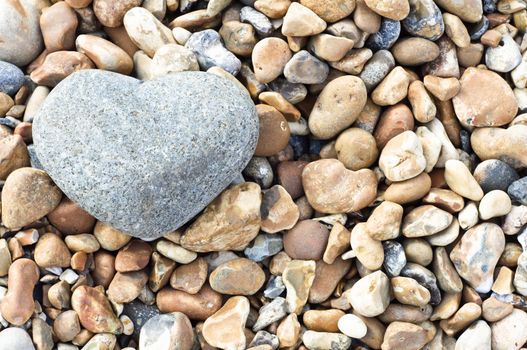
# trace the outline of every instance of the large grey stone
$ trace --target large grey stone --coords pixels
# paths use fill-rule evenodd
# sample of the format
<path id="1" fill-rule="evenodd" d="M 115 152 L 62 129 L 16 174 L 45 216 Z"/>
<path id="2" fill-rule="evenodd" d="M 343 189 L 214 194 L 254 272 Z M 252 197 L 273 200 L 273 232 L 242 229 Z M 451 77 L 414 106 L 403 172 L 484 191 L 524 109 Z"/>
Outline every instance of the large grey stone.
<path id="1" fill-rule="evenodd" d="M 43 41 L 40 29 L 39 21 L 42 7 L 50 5 L 48 0 L 19 0 L 15 1 L 0 1 L 0 60 L 9 62 L 19 66 L 24 66 L 33 61 L 43 49 Z"/>
<path id="2" fill-rule="evenodd" d="M 248 95 L 227 79 L 203 72 L 183 72 L 144 82 L 130 77 L 99 70 L 85 70 L 71 75 L 52 90 L 36 117 L 33 126 L 33 137 L 38 157 L 44 168 L 65 194 L 98 219 L 134 236 L 146 239 L 153 239 L 181 226 L 198 213 L 230 183 L 249 161 L 254 151 L 258 135 L 258 121 L 254 104 Z"/>

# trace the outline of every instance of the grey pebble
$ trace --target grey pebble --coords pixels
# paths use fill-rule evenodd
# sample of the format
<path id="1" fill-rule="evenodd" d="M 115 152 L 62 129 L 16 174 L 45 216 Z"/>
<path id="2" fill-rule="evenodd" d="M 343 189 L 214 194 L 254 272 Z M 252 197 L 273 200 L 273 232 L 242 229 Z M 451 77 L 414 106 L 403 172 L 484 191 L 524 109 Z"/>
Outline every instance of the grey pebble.
<path id="1" fill-rule="evenodd" d="M 383 242 L 384 256 L 384 260 L 383 265 L 388 275 L 391 277 L 399 276 L 400 272 L 404 267 L 406 265 L 407 261 L 403 246 L 397 241 L 390 240 Z"/>
<path id="2" fill-rule="evenodd" d="M 21 122 L 11 117 L 6 117 L 4 118 L 0 118 L 0 125 L 4 125 L 13 129 Z"/>
<path id="3" fill-rule="evenodd" d="M 34 144 L 31 144 L 27 146 L 28 153 L 30 158 L 30 163 L 33 168 L 41 169 L 42 170 L 44 169 L 37 156 Z"/>
<path id="4" fill-rule="evenodd" d="M 504 35 L 501 40 L 500 45 L 494 48 L 492 47 L 487 47 L 485 55 L 485 64 L 493 71 L 505 73 L 510 72 L 520 64 L 522 60 L 522 55 L 518 45 L 510 35 Z"/>
<path id="5" fill-rule="evenodd" d="M 429 290 L 431 295 L 430 304 L 434 306 L 439 304 L 441 301 L 441 293 L 439 289 L 437 284 L 437 280 L 435 276 L 431 271 L 424 267 L 415 263 L 407 263 L 405 267 L 400 271 L 400 276 L 412 278 L 416 280 L 420 284 Z"/>
<path id="6" fill-rule="evenodd" d="M 273 174 L 273 170 L 267 158 L 265 157 L 253 157 L 249 162 L 243 171 L 243 175 L 245 176 L 247 180 L 255 182 L 261 186 L 264 189 L 268 188 L 272 185 L 274 176 Z"/>
<path id="7" fill-rule="evenodd" d="M 506 191 L 513 182 L 519 179 L 519 176 L 515 169 L 503 161 L 495 159 L 489 159 L 478 164 L 473 175 L 485 193 L 495 190 L 499 190 Z"/>
<path id="8" fill-rule="evenodd" d="M 329 66 L 325 63 L 305 50 L 301 50 L 292 56 L 292 57 L 285 66 L 284 71 L 284 75 L 288 81 L 292 83 L 313 84 L 318 84 L 322 83 L 327 79 L 329 72 Z"/>
<path id="9" fill-rule="evenodd" d="M 381 24 L 380 28 L 378 32 L 370 35 L 367 40 L 365 46 L 370 49 L 374 51 L 382 50 L 386 50 L 392 47 L 400 36 L 401 29 L 401 25 L 399 21 L 392 20 L 387 18 L 383 18 Z"/>
<path id="10" fill-rule="evenodd" d="M 258 135 L 258 120 L 254 104 L 248 95 L 227 79 L 203 72 L 182 72 L 143 82 L 134 78 L 101 70 L 84 70 L 71 75 L 53 89 L 35 118 L 33 126 L 33 137 L 39 159 L 50 176 L 66 195 L 97 218 L 133 236 L 148 239 L 156 238 L 181 226 L 197 214 L 231 182 L 248 162 L 255 148 Z"/>
<path id="11" fill-rule="evenodd" d="M 270 89 L 281 94 L 288 101 L 293 104 L 299 103 L 305 99 L 307 95 L 307 89 L 304 84 L 298 83 L 294 83 L 290 82 L 286 79 L 280 77 L 269 83 Z"/>
<path id="12" fill-rule="evenodd" d="M 273 299 L 278 297 L 284 292 L 286 288 L 283 282 L 283 280 L 281 276 L 276 276 L 272 275 L 267 283 L 267 284 L 263 292 L 263 293 L 266 298 Z"/>
<path id="13" fill-rule="evenodd" d="M 365 85 L 368 92 L 371 92 L 386 76 L 395 66 L 395 61 L 393 56 L 390 51 L 386 50 L 379 50 L 373 54 L 372 58 L 368 61 L 361 72 L 360 77 L 363 81 Z"/>
<path id="14" fill-rule="evenodd" d="M 487 17 L 482 15 L 482 19 L 468 28 L 469 33 L 471 41 L 476 41 L 480 40 L 481 36 L 488 30 L 490 23 Z"/>
<path id="15" fill-rule="evenodd" d="M 269 345 L 274 349 L 278 349 L 279 345 L 279 340 L 277 336 L 273 334 L 263 330 L 259 330 L 255 335 L 253 339 L 249 345 L 249 347 L 253 347 L 261 345 Z"/>
<path id="16" fill-rule="evenodd" d="M 260 308 L 258 318 L 252 329 L 256 332 L 265 328 L 269 325 L 281 319 L 287 315 L 287 305 L 286 300 L 282 297 L 278 297 L 274 299 L 270 303 L 266 304 Z"/>
<path id="17" fill-rule="evenodd" d="M 24 83 L 25 79 L 24 74 L 18 67 L 10 63 L 6 62 L 0 61 L 0 91 L 8 95 L 14 96 Z"/>
<path id="18" fill-rule="evenodd" d="M 519 202 L 520 203 L 524 205 L 527 205 L 527 176 L 525 176 L 520 179 L 513 182 L 508 188 L 507 192 L 513 201 Z"/>
<path id="19" fill-rule="evenodd" d="M 434 41 L 440 38 L 444 32 L 444 23 L 441 11 L 433 0 L 409 0 L 410 10 L 408 16 L 404 19 L 402 21 L 404 28 L 409 34 L 422 37 Z"/>
<path id="20" fill-rule="evenodd" d="M 218 66 L 222 68 L 233 75 L 237 75 L 241 67 L 241 61 L 232 53 L 225 48 L 221 40 L 219 33 L 211 29 L 205 30 L 193 33 L 187 41 L 185 46 L 196 54 L 200 66 L 204 71 L 214 66 Z"/>
<path id="21" fill-rule="evenodd" d="M 249 6 L 246 6 L 241 9 L 240 14 L 240 21 L 242 22 L 251 24 L 259 35 L 266 36 L 272 33 L 274 29 L 273 25 L 268 17 L 262 13 Z"/>
<path id="22" fill-rule="evenodd" d="M 260 262 L 269 257 L 275 255 L 282 250 L 283 246 L 282 237 L 279 235 L 262 233 L 257 236 L 249 247 L 245 248 L 244 253 L 247 258 L 256 262 Z"/>

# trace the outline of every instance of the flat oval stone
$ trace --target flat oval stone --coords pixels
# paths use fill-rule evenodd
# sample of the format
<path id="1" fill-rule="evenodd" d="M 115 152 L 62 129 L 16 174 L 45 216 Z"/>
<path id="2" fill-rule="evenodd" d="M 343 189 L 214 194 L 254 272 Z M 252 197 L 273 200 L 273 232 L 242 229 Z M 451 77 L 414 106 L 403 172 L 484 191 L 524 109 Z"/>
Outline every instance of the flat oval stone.
<path id="1" fill-rule="evenodd" d="M 57 185 L 73 200 L 97 218 L 131 235 L 147 239 L 153 239 L 179 227 L 199 212 L 230 183 L 249 161 L 256 145 L 258 134 L 258 121 L 254 104 L 247 95 L 226 79 L 202 72 L 184 72 L 145 82 L 110 72 L 91 70 L 73 74 L 56 87 L 48 97 L 35 119 L 33 135 L 39 159 Z"/>

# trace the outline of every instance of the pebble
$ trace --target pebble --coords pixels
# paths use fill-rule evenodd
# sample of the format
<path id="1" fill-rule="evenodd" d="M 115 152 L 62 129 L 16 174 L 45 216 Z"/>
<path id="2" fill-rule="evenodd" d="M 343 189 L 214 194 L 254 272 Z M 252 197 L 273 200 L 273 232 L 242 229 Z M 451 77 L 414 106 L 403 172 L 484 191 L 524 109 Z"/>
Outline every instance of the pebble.
<path id="1" fill-rule="evenodd" d="M 352 288 L 345 292 L 347 299 L 357 313 L 365 317 L 374 317 L 384 313 L 390 302 L 390 283 L 388 277 L 381 271 L 376 271 L 362 278 L 355 283 Z"/>
<path id="2" fill-rule="evenodd" d="M 501 350 L 520 349 L 527 340 L 527 333 L 525 330 L 527 326 L 527 313 L 521 310 L 514 309 L 511 314 L 491 325 L 492 339 L 492 349 Z"/>
<path id="3" fill-rule="evenodd" d="M 437 280 L 435 276 L 431 271 L 424 267 L 418 264 L 409 262 L 405 266 L 401 271 L 400 276 L 412 278 L 417 281 L 423 286 L 429 290 L 431 297 L 430 304 L 434 306 L 440 304 L 442 296 L 439 289 L 437 285 Z M 409 255 L 407 252 L 407 258 Z"/>
<path id="4" fill-rule="evenodd" d="M 261 102 L 268 104 L 274 107 L 282 113 L 286 119 L 290 122 L 298 121 L 301 117 L 300 111 L 292 104 L 285 99 L 282 95 L 276 92 L 262 92 L 258 97 Z"/>
<path id="5" fill-rule="evenodd" d="M 35 261 L 41 268 L 58 267 L 70 267 L 71 254 L 66 245 L 58 235 L 51 233 L 47 233 L 40 237 L 35 247 L 34 256 Z"/>
<path id="6" fill-rule="evenodd" d="M 514 287 L 519 294 L 523 295 L 527 295 L 527 254 L 522 253 L 517 260 L 517 264 L 513 282 Z"/>
<path id="7" fill-rule="evenodd" d="M 399 242 L 390 240 L 383 242 L 384 255 L 384 259 L 383 266 L 389 276 L 398 276 L 406 264 L 407 260 L 405 251 L 403 247 Z"/>
<path id="8" fill-rule="evenodd" d="M 110 251 L 114 251 L 118 250 L 123 247 L 131 240 L 131 236 L 128 235 L 121 231 L 116 229 L 105 223 L 101 221 L 97 221 L 94 228 L 93 234 L 97 239 L 103 249 Z"/>
<path id="9" fill-rule="evenodd" d="M 76 311 L 82 326 L 91 332 L 96 333 L 105 333 L 120 334 L 122 331 L 122 324 L 115 314 L 108 299 L 99 289 L 86 286 L 79 286 L 73 293 L 71 299 L 72 308 Z"/>
<path id="10" fill-rule="evenodd" d="M 3 160 L 2 164 L 0 166 L 0 179 L 5 180 L 8 176 L 11 173 L 15 170 L 20 168 L 29 166 L 30 161 L 29 156 L 26 145 L 23 139 L 20 135 L 9 135 L 5 137 L 0 139 L 1 156 Z"/>
<path id="11" fill-rule="evenodd" d="M 410 8 L 408 16 L 401 21 L 404 28 L 409 34 L 413 35 L 434 41 L 438 39 L 443 35 L 445 26 L 441 12 L 433 0 L 410 0 L 409 3 Z"/>
<path id="12" fill-rule="evenodd" d="M 338 21 L 348 16 L 352 13 L 356 6 L 356 2 L 352 0 L 346 0 L 342 1 L 338 0 L 326 0 L 322 1 L 318 0 L 301 0 L 299 3 L 309 8 L 313 11 L 325 21 L 330 23 Z"/>
<path id="13" fill-rule="evenodd" d="M 237 75 L 241 67 L 241 61 L 232 53 L 223 46 L 220 36 L 217 32 L 211 29 L 193 33 L 184 46 L 196 54 L 199 63 L 202 69 L 208 69 L 214 66 L 218 66 L 222 68 L 233 75 Z"/>
<path id="14" fill-rule="evenodd" d="M 448 160 L 445 165 L 445 174 L 444 174 L 446 182 L 451 189 L 460 195 L 464 197 L 478 202 L 484 195 L 483 191 L 466 166 L 460 160 Z"/>
<path id="15" fill-rule="evenodd" d="M 224 263 L 217 267 L 209 276 L 209 281 L 212 288 L 219 293 L 230 295 L 253 295 L 262 287 L 265 281 L 265 274 L 258 264 L 248 259 L 243 258 L 239 258 Z"/>
<path id="16" fill-rule="evenodd" d="M 360 223 L 355 225 L 351 233 L 350 245 L 360 263 L 366 268 L 373 271 L 378 269 L 382 266 L 384 259 L 384 252 L 382 244 L 380 241 L 374 239 L 369 235 L 366 224 Z"/>
<path id="17" fill-rule="evenodd" d="M 257 262 L 262 261 L 267 258 L 275 255 L 283 249 L 283 245 L 282 238 L 275 235 L 267 234 L 259 234 L 256 238 L 251 245 L 244 250 L 244 254 L 251 260 Z"/>
<path id="18" fill-rule="evenodd" d="M 279 344 L 281 347 L 294 346 L 297 342 L 300 337 L 301 326 L 297 319 L 297 315 L 293 313 L 294 314 L 290 314 L 282 320 L 277 328 L 276 334 L 279 340 Z"/>
<path id="19" fill-rule="evenodd" d="M 147 266 L 150 261 L 150 258 L 152 254 L 152 249 L 149 244 L 143 241 L 137 240 L 133 240 L 130 242 L 118 252 L 115 261 L 115 269 L 119 272 L 127 272 L 138 271 L 143 269 Z M 68 237 L 73 237 L 69 235 L 66 239 L 66 243 L 68 244 Z M 95 249 L 95 251 L 99 249 Z"/>
<path id="20" fill-rule="evenodd" d="M 72 310 L 68 310 L 59 314 L 53 323 L 53 329 L 54 333 L 60 341 L 65 342 L 69 342 L 73 340 L 81 330 L 79 320 L 76 312 Z"/>
<path id="21" fill-rule="evenodd" d="M 281 95 L 289 102 L 293 104 L 299 103 L 305 99 L 307 95 L 307 88 L 302 84 L 296 83 L 292 83 L 283 78 L 278 78 L 268 84 L 271 90 L 277 92 Z"/>
<path id="22" fill-rule="evenodd" d="M 319 350 L 328 349 L 343 350 L 348 349 L 351 345 L 351 339 L 343 334 L 337 333 L 321 332 L 317 332 L 309 330 L 305 332 L 302 336 L 302 340 L 306 348 L 310 350 Z"/>
<path id="23" fill-rule="evenodd" d="M 258 313 L 258 317 L 252 328 L 252 330 L 256 332 L 265 328 L 271 324 L 284 318 L 287 314 L 287 303 L 285 299 L 281 297 L 277 297 L 270 302 L 265 304 L 259 309 Z"/>
<path id="24" fill-rule="evenodd" d="M 199 71 L 199 65 L 195 54 L 185 47 L 175 44 L 168 44 L 162 46 L 156 50 L 152 60 L 152 66 L 150 71 L 152 78 L 156 78 L 164 76 L 170 73 L 174 73 L 186 71 Z"/>
<path id="25" fill-rule="evenodd" d="M 255 156 L 271 156 L 283 150 L 288 144 L 290 133 L 289 125 L 283 115 L 275 108 L 271 106 L 263 104 L 257 104 L 256 109 L 259 120 L 259 136 L 255 151 Z"/>
<path id="26" fill-rule="evenodd" d="M 316 261 L 315 279 L 309 293 L 309 303 L 321 303 L 325 301 L 330 297 L 340 281 L 351 269 L 351 260 L 343 260 L 343 258 L 337 258 L 333 264 L 328 264 L 321 260 Z"/>
<path id="27" fill-rule="evenodd" d="M 167 240 L 161 240 L 156 243 L 156 249 L 159 253 L 168 258 L 178 263 L 183 264 L 187 264 L 195 260 L 198 255 L 194 252 L 184 248 L 174 243 Z"/>
<path id="28" fill-rule="evenodd" d="M 375 174 L 369 169 L 364 169 L 354 172 L 346 169 L 340 161 L 333 159 L 322 159 L 308 164 L 304 169 L 302 177 L 305 192 L 310 205 L 316 210 L 325 213 L 345 213 L 359 210 L 367 206 L 375 199 L 376 193 L 377 182 Z"/>
<path id="29" fill-rule="evenodd" d="M 365 44 L 366 47 L 374 51 L 383 50 L 387 50 L 391 48 L 395 43 L 399 37 L 401 30 L 401 26 L 400 21 L 392 20 L 387 18 L 383 18 L 380 27 L 378 31 L 368 36 L 368 38 Z"/>
<path id="30" fill-rule="evenodd" d="M 281 18 L 286 14 L 287 10 L 291 3 L 289 0 L 280 0 L 276 1 L 272 0 L 258 0 L 254 2 L 254 8 L 266 15 L 267 17 L 275 19 L 276 18 Z"/>
<path id="31" fill-rule="evenodd" d="M 350 128 L 341 133 L 337 139 L 335 146 L 337 157 L 348 169 L 356 171 L 371 166 L 376 160 L 378 156 L 378 151 L 375 139 L 372 134 L 364 130 L 357 128 Z"/>
<path id="32" fill-rule="evenodd" d="M 371 92 L 384 78 L 395 66 L 395 61 L 393 56 L 391 52 L 387 50 L 377 50 L 373 55 L 367 62 L 360 73 L 360 77 L 363 81 L 368 92 Z M 365 109 L 368 105 L 367 102 Z"/>
<path id="33" fill-rule="evenodd" d="M 347 128 L 356 120 L 366 103 L 366 98 L 367 92 L 364 84 L 360 78 L 352 76 L 344 76 L 335 79 L 328 83 L 319 95 L 313 109 L 310 114 L 308 122 L 310 131 L 317 137 L 323 139 L 329 139 L 335 136 L 341 131 Z"/>
<path id="34" fill-rule="evenodd" d="M 20 67 L 26 66 L 31 62 L 40 54 L 44 47 L 39 22 L 41 14 L 41 9 L 47 4 L 28 0 L 23 0 L 16 2 L 3 2 L 0 6 L 0 31 L 3 39 L 0 45 L 0 61 L 4 61 Z"/>
<path id="35" fill-rule="evenodd" d="M 188 264 L 179 266 L 178 268 L 174 270 L 175 264 L 170 264 L 164 274 L 163 283 L 159 283 L 159 287 L 154 289 L 160 289 L 167 282 L 166 278 L 169 278 L 171 287 L 175 289 L 183 291 L 192 294 L 198 293 L 206 281 L 207 279 L 207 272 L 208 266 L 206 261 L 200 257 Z M 149 280 L 152 281 L 152 274 Z M 151 287 L 149 283 L 150 289 Z"/>
<path id="36" fill-rule="evenodd" d="M 330 309 L 326 310 L 309 310 L 304 313 L 303 318 L 304 325 L 310 330 L 321 332 L 338 332 L 338 322 L 341 317 L 344 316 L 344 312 L 340 310 L 336 309 Z"/>
<path id="37" fill-rule="evenodd" d="M 402 225 L 402 234 L 407 237 L 411 238 L 429 236 L 437 233 L 447 228 L 453 222 L 453 216 L 449 213 L 432 205 L 422 205 L 412 210 L 404 217 Z"/>
<path id="38" fill-rule="evenodd" d="M 484 321 L 480 320 L 475 322 L 462 333 L 459 337 L 456 342 L 456 348 L 459 349 L 475 350 L 478 349 L 491 349 L 491 329 L 488 324 Z"/>
<path id="39" fill-rule="evenodd" d="M 288 263 L 282 275 L 282 278 L 287 291 L 286 298 L 288 312 L 293 313 L 300 314 L 304 305 L 305 305 L 308 299 L 310 289 L 313 283 L 315 276 L 315 262 L 311 260 L 293 260 Z"/>
<path id="40" fill-rule="evenodd" d="M 438 57 L 433 61 L 426 64 L 423 69 L 423 75 L 432 75 L 442 77 L 454 77 L 459 78 L 460 74 L 455 44 L 446 36 L 443 36 L 436 42 L 439 47 L 440 53 Z"/>
<path id="41" fill-rule="evenodd" d="M 191 350 L 194 342 L 194 333 L 190 321 L 186 315 L 180 312 L 168 313 L 170 314 L 157 315 L 149 319 L 142 327 L 140 332 L 139 343 L 140 348 L 145 350 L 166 349 Z"/>
<path id="42" fill-rule="evenodd" d="M 444 247 L 437 247 L 434 252 L 433 269 L 438 281 L 439 286 L 444 292 L 451 293 L 457 293 L 461 292 L 463 288 L 463 284 L 452 263 L 449 258 L 448 253 Z"/>
<path id="43" fill-rule="evenodd" d="M 372 92 L 371 97 L 375 104 L 382 106 L 394 105 L 404 99 L 407 95 L 410 80 L 409 76 L 401 66 L 397 66 L 390 72 Z"/>
<path id="44" fill-rule="evenodd" d="M 280 296 L 286 289 L 281 276 L 271 276 L 269 279 L 265 289 L 264 288 L 263 294 L 266 298 L 273 299 Z"/>
<path id="45" fill-rule="evenodd" d="M 527 158 L 524 152 L 519 151 L 524 148 L 525 140 L 523 136 L 527 130 L 527 125 L 518 124 L 509 127 L 508 129 L 496 128 L 478 128 L 471 134 L 471 144 L 478 157 L 483 160 L 492 159 L 500 159 L 516 169 L 523 167 L 527 164 Z"/>
<path id="46" fill-rule="evenodd" d="M 177 312 L 181 312 L 188 316 L 192 320 L 197 320 L 204 321 L 216 312 L 222 305 L 222 295 L 216 292 L 206 283 L 196 294 L 191 294 L 184 291 L 176 290 L 169 288 L 161 289 L 159 293 L 156 296 L 156 303 L 159 309 L 162 313 Z"/>
<path id="47" fill-rule="evenodd" d="M 504 249 L 505 244 L 505 240 L 503 232 L 499 226 L 491 223 L 482 223 L 468 230 L 450 253 L 450 257 L 459 275 L 473 287 L 477 292 L 484 293 L 490 291 L 493 281 L 493 274 L 496 264 Z"/>
<path id="48" fill-rule="evenodd" d="M 94 68 L 93 62 L 85 55 L 79 52 L 69 51 L 56 51 L 46 56 L 42 64 L 37 68 L 31 72 L 30 77 L 32 81 L 39 85 L 43 85 L 51 87 L 54 87 L 68 76 L 80 70 L 85 70 Z"/>
<path id="49" fill-rule="evenodd" d="M 489 220 L 490 218 L 503 216 L 507 214 L 511 211 L 512 207 L 511 200 L 507 193 L 503 191 L 499 190 L 492 190 L 483 196 L 480 202 L 479 207 L 479 215 L 482 220 Z"/>
<path id="50" fill-rule="evenodd" d="M 423 154 L 423 149 L 417 135 L 411 131 L 405 131 L 389 140 L 381 152 L 379 159 L 379 165 L 385 176 L 392 181 L 402 181 L 410 179 L 420 174 L 426 168 L 426 160 Z"/>
<path id="51" fill-rule="evenodd" d="M 340 37 L 327 34 L 318 34 L 310 39 L 308 46 L 313 52 L 316 56 L 327 61 L 338 61 L 343 58 L 354 45 L 354 41 L 350 39 L 344 37 Z"/>
<path id="52" fill-rule="evenodd" d="M 133 8 L 140 6 L 141 2 L 138 0 L 126 0 L 116 4 L 108 0 L 93 0 L 93 9 L 100 23 L 107 27 L 112 27 L 112 28 L 121 26 L 123 23 L 123 18 L 128 11 Z"/>
<path id="53" fill-rule="evenodd" d="M 379 206 L 374 209 L 367 221 L 366 228 L 367 232 L 373 239 L 383 241 L 397 238 L 399 235 L 403 212 L 403 207 L 396 203 L 388 201 L 383 201 Z"/>
<path id="54" fill-rule="evenodd" d="M 352 314 L 346 314 L 339 318 L 338 323 L 338 328 L 340 332 L 351 338 L 360 339 L 366 335 L 368 330 L 366 324 L 359 317 Z"/>
<path id="55" fill-rule="evenodd" d="M 349 247 L 350 237 L 351 233 L 341 224 L 337 222 L 333 226 L 330 232 L 327 245 L 323 257 L 323 261 L 328 264 L 333 264 L 339 255 L 345 252 Z"/>
<path id="56" fill-rule="evenodd" d="M 75 38 L 78 21 L 75 11 L 65 2 L 58 2 L 49 7 L 43 9 L 40 18 L 40 26 L 45 46 L 47 52 L 52 52 L 64 50 L 69 50 L 74 48 Z M 56 18 L 61 18 L 61 21 L 56 21 Z"/>
<path id="57" fill-rule="evenodd" d="M 384 334 L 382 345 L 382 349 L 385 350 L 406 349 L 417 350 L 421 349 L 428 341 L 426 331 L 423 327 L 407 322 L 393 322 L 388 325 Z"/>
<path id="58" fill-rule="evenodd" d="M 265 84 L 274 80 L 283 73 L 287 63 L 291 59 L 292 54 L 287 43 L 281 39 L 272 37 L 270 38 L 265 38 L 255 44 L 252 54 L 253 69 L 257 80 Z"/>
<path id="59" fill-rule="evenodd" d="M 262 13 L 249 6 L 244 6 L 240 11 L 240 21 L 243 22 L 248 23 L 253 26 L 256 31 L 259 35 L 266 36 L 270 34 L 273 30 L 273 26 L 270 20 Z"/>
<path id="60" fill-rule="evenodd" d="M 485 62 L 488 68 L 494 71 L 499 72 L 506 73 L 511 71 L 515 68 L 522 62 L 522 58 L 519 46 L 510 35 L 504 35 L 500 41 L 500 45 L 494 48 L 490 47 L 487 48 L 485 54 Z"/>
<path id="61" fill-rule="evenodd" d="M 235 21 L 231 21 L 223 24 L 219 31 L 219 33 L 223 40 L 227 49 L 228 50 L 237 55 L 246 56 L 250 56 L 257 42 L 254 28 L 252 25 Z M 186 43 L 187 39 L 183 41 Z M 177 29 L 177 26 L 173 31 Z"/>
<path id="62" fill-rule="evenodd" d="M 47 215 L 47 217 L 51 224 L 57 228 L 61 232 L 65 234 L 78 234 L 86 232 L 92 232 L 96 221 L 95 218 L 85 211 L 76 203 L 65 196 L 63 196 L 61 201 L 55 209 Z"/>
<path id="63" fill-rule="evenodd" d="M 453 77 L 447 78 L 442 78 L 428 75 L 424 77 L 424 84 L 427 90 L 431 92 L 435 97 L 441 101 L 446 101 L 451 99 L 459 93 L 460 89 L 460 85 L 459 80 Z"/>
<path id="64" fill-rule="evenodd" d="M 250 309 L 250 305 L 247 298 L 240 296 L 230 297 L 221 308 L 204 322 L 202 333 L 205 340 L 212 346 L 223 349 L 242 350 L 246 348 L 246 337 L 244 333 L 244 329 Z"/>
<path id="65" fill-rule="evenodd" d="M 422 307 L 428 304 L 430 300 L 430 292 L 426 288 L 422 286 L 415 280 L 411 278 L 403 277 L 393 277 L 390 281 L 395 298 L 401 303 L 407 305 L 418 306 Z"/>
<path id="66" fill-rule="evenodd" d="M 135 271 L 125 273 L 117 272 L 111 282 L 107 290 L 108 299 L 113 302 L 122 304 L 124 303 L 128 303 L 137 298 L 148 281 L 148 275 L 143 271 Z"/>
<path id="67" fill-rule="evenodd" d="M 13 96 L 17 93 L 24 83 L 24 73 L 16 66 L 8 62 L 0 61 L 0 92 L 4 93 L 8 95 Z"/>
<path id="68" fill-rule="evenodd" d="M 262 188 L 269 188 L 272 184 L 274 177 L 273 170 L 269 162 L 266 157 L 253 157 L 249 162 L 245 168 L 242 173 L 247 179 L 258 184 Z"/>
<path id="69" fill-rule="evenodd" d="M 474 171 L 473 175 L 477 182 L 485 193 L 495 190 L 507 191 L 510 185 L 519 179 L 519 175 L 513 168 L 503 161 L 496 159 L 489 159 L 478 164 Z M 510 192 L 508 196 L 514 197 Z"/>
<path id="70" fill-rule="evenodd" d="M 514 311 L 514 307 L 510 304 L 500 301 L 494 297 L 487 298 L 482 304 L 482 316 L 486 321 L 491 322 L 495 322 L 500 320 L 509 315 Z"/>
<path id="71" fill-rule="evenodd" d="M 284 68 L 284 75 L 288 81 L 292 83 L 313 84 L 320 84 L 327 80 L 329 72 L 329 68 L 327 64 L 305 50 L 301 50 L 293 55 Z"/>
<path id="72" fill-rule="evenodd" d="M 392 52 L 395 59 L 399 64 L 409 66 L 420 65 L 427 62 L 431 62 L 439 56 L 439 47 L 432 41 L 418 37 L 411 37 L 409 38 L 405 38 L 398 40 L 392 48 Z"/>
<path id="73" fill-rule="evenodd" d="M 523 205 L 513 205 L 510 212 L 506 216 L 503 221 L 502 228 L 506 235 L 511 235 L 519 233 L 522 227 L 526 224 L 527 216 L 527 206 Z"/>
<path id="74" fill-rule="evenodd" d="M 35 350 L 35 347 L 28 333 L 24 329 L 16 327 L 9 327 L 0 331 L 0 349 L 5 350 Z"/>
<path id="75" fill-rule="evenodd" d="M 511 199 L 512 200 L 519 203 L 523 205 L 527 205 L 527 195 L 526 191 L 527 185 L 527 177 L 523 177 L 520 179 L 518 179 L 513 182 L 508 186 L 507 191 L 508 194 Z"/>
<path id="76" fill-rule="evenodd" d="M 381 115 L 373 134 L 376 140 L 378 149 L 382 150 L 390 139 L 408 130 L 413 130 L 414 126 L 414 118 L 410 109 L 405 105 L 399 103 L 386 109 Z"/>
<path id="77" fill-rule="evenodd" d="M 324 31 L 327 26 L 326 22 L 317 15 L 317 14 L 307 7 L 297 2 L 292 2 L 283 18 L 283 22 L 281 31 L 284 36 L 300 36 L 300 37 L 316 35 Z"/>
<path id="78" fill-rule="evenodd" d="M 482 2 L 477 0 L 469 0 L 461 4 L 454 1 L 448 0 L 437 0 L 437 4 L 443 8 L 447 11 L 453 14 L 458 16 L 462 20 L 470 23 L 474 23 L 478 21 L 482 18 L 482 13 L 483 11 L 482 6 Z"/>

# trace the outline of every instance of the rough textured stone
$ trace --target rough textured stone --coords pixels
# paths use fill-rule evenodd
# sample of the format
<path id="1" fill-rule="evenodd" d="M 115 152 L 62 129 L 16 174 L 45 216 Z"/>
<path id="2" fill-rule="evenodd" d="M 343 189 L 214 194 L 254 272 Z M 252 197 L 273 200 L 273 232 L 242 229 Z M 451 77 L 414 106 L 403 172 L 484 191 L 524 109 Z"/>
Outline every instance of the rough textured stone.
<path id="1" fill-rule="evenodd" d="M 232 53 L 224 47 L 219 33 L 211 29 L 206 30 L 194 33 L 187 41 L 185 46 L 196 54 L 199 63 L 202 69 L 208 69 L 214 66 L 218 66 L 233 75 L 236 75 L 239 71 L 241 67 L 241 61 Z"/>
<path id="2" fill-rule="evenodd" d="M 408 16 L 401 21 L 405 29 L 409 34 L 429 39 L 434 41 L 441 37 L 444 32 L 444 21 L 440 10 L 433 0 L 409 0 L 410 10 Z"/>
<path id="3" fill-rule="evenodd" d="M 20 88 L 24 82 L 24 73 L 16 66 L 8 62 L 0 61 L 0 91 L 6 94 L 11 96 L 15 95 Z"/>
<path id="4" fill-rule="evenodd" d="M 132 78 L 102 71 L 86 71 L 75 75 L 53 90 L 36 118 L 33 131 L 39 159 L 50 174 L 67 195 L 100 220 L 108 222 L 117 228 L 143 238 L 155 238 L 180 226 L 196 214 L 230 182 L 249 160 L 256 143 L 258 122 L 253 104 L 246 94 L 224 79 L 207 73 L 186 72 L 143 83 Z M 145 115 L 149 114 L 158 121 L 154 126 Z M 144 135 L 149 135 L 149 140 L 137 145 L 138 140 L 144 140 Z M 101 93 L 107 102 L 101 105 Z M 174 134 L 182 135 L 177 138 L 167 137 Z M 100 132 L 93 133 L 95 124 Z M 195 147 L 195 142 L 200 142 L 200 147 Z M 194 127 L 199 120 L 200 128 Z M 177 154 L 172 149 L 180 150 Z M 190 101 L 201 101 L 195 104 Z"/>
<path id="5" fill-rule="evenodd" d="M 187 316 L 179 312 L 175 312 L 168 314 L 158 315 L 151 318 L 145 323 L 140 332 L 139 345 L 142 350 L 172 349 L 177 350 L 191 350 L 194 340 L 194 335 L 191 323 Z"/>

